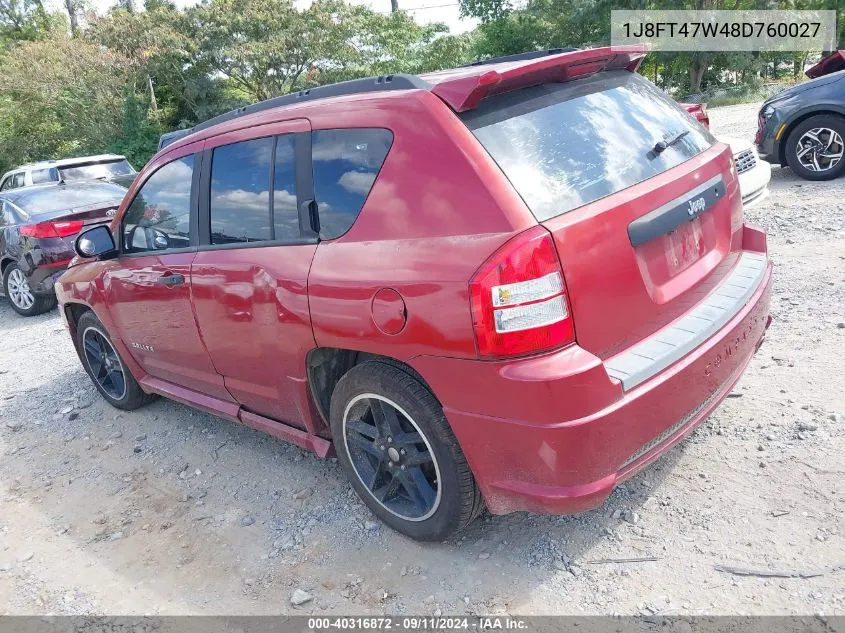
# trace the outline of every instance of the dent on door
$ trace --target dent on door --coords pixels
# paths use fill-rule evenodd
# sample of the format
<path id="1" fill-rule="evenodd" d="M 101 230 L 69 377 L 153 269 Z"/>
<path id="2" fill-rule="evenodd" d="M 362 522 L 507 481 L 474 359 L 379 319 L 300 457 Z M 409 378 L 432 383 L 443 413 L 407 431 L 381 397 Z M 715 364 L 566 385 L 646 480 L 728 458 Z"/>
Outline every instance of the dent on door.
<path id="1" fill-rule="evenodd" d="M 121 337 L 138 364 L 151 376 L 209 395 L 231 401 L 231 396 L 226 390 L 199 336 L 190 300 L 190 272 L 195 252 L 125 258 L 122 267 L 107 274 L 108 301 Z"/>

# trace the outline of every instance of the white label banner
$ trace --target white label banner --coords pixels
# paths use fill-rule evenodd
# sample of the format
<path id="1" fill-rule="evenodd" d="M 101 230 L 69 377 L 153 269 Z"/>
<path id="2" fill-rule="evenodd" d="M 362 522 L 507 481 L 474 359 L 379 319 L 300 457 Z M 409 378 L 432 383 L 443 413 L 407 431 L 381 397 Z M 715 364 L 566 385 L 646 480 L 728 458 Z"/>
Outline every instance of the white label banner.
<path id="1" fill-rule="evenodd" d="M 611 46 L 646 44 L 651 50 L 699 52 L 710 51 L 813 51 L 834 50 L 836 46 L 836 12 L 832 10 L 768 10 L 764 11 L 728 10 L 685 11 L 675 10 L 634 11 L 629 10 L 612 10 L 611 15 Z"/>

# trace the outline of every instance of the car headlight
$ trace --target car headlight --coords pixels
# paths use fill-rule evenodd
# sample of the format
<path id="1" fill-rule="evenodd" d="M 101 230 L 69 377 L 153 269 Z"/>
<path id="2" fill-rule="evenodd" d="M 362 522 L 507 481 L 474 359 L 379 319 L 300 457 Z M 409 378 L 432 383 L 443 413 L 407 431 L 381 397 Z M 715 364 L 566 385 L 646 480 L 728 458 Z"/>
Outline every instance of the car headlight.
<path id="1" fill-rule="evenodd" d="M 763 119 L 767 121 L 775 114 L 775 110 L 771 105 L 767 105 L 763 107 L 760 113 Z"/>

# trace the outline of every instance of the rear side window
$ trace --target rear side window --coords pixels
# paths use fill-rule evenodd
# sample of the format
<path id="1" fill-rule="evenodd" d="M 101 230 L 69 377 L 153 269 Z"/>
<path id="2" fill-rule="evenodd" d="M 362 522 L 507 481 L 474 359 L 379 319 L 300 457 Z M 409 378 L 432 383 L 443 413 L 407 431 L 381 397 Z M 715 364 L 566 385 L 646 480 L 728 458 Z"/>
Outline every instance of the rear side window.
<path id="1" fill-rule="evenodd" d="M 123 223 L 123 234 L 124 252 L 133 253 L 190 247 L 190 221 L 191 191 L 193 172 L 193 155 L 188 155 L 163 166 L 150 176 L 138 192 L 127 210 Z"/>
<path id="2" fill-rule="evenodd" d="M 570 82 L 541 85 L 485 99 L 477 109 L 460 116 L 503 171 L 539 222 L 622 190 L 668 170 L 703 152 L 713 144 L 714 138 L 664 93 L 638 75 L 625 71 L 613 71 Z M 661 151 L 655 151 L 659 142 L 672 144 Z"/>
<path id="3" fill-rule="evenodd" d="M 217 147 L 213 151 L 211 173 L 210 220 L 212 244 L 222 244 L 268 240 L 272 238 L 270 218 L 270 167 L 272 159 L 273 141 L 271 136 Z"/>
<path id="4" fill-rule="evenodd" d="M 53 173 L 56 170 L 46 169 L 41 170 L 35 170 L 31 172 L 31 178 L 33 184 L 38 184 L 52 182 L 58 180 L 58 173 Z"/>
<path id="5" fill-rule="evenodd" d="M 393 141 L 393 134 L 387 129 L 337 129 L 316 131 L 312 135 L 312 152 L 314 189 L 319 212 L 320 226 L 320 235 L 324 240 L 341 236 L 351 227 L 361 210 Z"/>

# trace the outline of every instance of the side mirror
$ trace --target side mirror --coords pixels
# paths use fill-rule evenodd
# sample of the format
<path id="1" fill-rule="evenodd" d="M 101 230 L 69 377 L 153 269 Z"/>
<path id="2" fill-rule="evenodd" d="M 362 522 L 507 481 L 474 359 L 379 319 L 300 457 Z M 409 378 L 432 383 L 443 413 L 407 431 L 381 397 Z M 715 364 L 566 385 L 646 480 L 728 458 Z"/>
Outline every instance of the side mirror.
<path id="1" fill-rule="evenodd" d="M 166 233 L 156 229 L 153 229 L 153 245 L 156 250 L 161 250 L 169 248 L 169 241 Z"/>
<path id="2" fill-rule="evenodd" d="M 87 230 L 81 233 L 77 238 L 74 245 L 74 249 L 77 255 L 84 258 L 100 257 L 106 255 L 115 254 L 117 250 L 114 239 L 111 232 L 108 227 L 104 225 L 100 225 Z"/>

